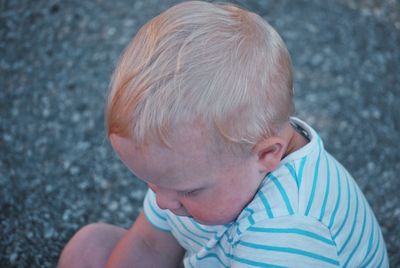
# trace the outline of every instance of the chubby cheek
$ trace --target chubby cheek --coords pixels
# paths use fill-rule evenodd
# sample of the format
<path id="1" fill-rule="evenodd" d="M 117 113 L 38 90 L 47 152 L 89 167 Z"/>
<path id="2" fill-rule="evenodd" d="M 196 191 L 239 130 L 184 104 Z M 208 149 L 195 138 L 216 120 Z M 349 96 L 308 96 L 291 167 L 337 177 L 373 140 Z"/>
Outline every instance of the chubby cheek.
<path id="1" fill-rule="evenodd" d="M 187 206 L 186 208 L 190 215 L 197 221 L 202 224 L 207 225 L 217 225 L 226 224 L 231 222 L 235 220 L 240 214 L 243 207 L 238 202 L 233 205 L 231 203 L 227 203 L 216 200 L 203 204 L 192 204 L 192 206 Z"/>

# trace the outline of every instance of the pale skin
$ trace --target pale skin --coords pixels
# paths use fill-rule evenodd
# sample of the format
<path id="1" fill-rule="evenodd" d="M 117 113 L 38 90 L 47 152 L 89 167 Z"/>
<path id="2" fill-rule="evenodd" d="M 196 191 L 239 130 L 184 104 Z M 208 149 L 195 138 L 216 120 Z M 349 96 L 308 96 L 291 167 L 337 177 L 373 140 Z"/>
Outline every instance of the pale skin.
<path id="1" fill-rule="evenodd" d="M 288 122 L 282 128 L 279 134 L 266 138 L 255 145 L 251 152 L 240 154 L 233 154 L 226 150 L 215 151 L 211 149 L 213 144 L 207 132 L 198 126 L 186 125 L 171 132 L 169 142 L 171 149 L 160 143 L 152 144 L 145 148 L 140 148 L 129 138 L 111 134 L 110 139 L 113 148 L 127 167 L 139 178 L 147 183 L 156 194 L 156 202 L 160 208 L 169 210 L 178 215 L 192 217 L 201 224 L 209 225 L 224 224 L 235 220 L 244 207 L 252 200 L 266 174 L 278 166 L 282 158 L 304 146 L 308 142 L 303 136 L 296 132 Z M 138 217 L 133 226 L 127 231 L 114 226 L 101 226 L 107 230 L 109 236 L 108 243 L 104 242 L 102 249 L 96 248 L 90 252 L 100 252 L 98 257 L 83 255 L 77 256 L 73 253 L 75 248 L 83 247 L 80 237 L 84 236 L 77 233 L 67 245 L 60 258 L 59 267 L 72 267 L 67 265 L 73 263 L 76 267 L 179 267 L 184 254 L 184 250 L 170 233 L 161 231 L 155 228 L 147 221 L 142 212 Z M 81 260 L 76 262 L 68 261 L 71 255 Z"/>

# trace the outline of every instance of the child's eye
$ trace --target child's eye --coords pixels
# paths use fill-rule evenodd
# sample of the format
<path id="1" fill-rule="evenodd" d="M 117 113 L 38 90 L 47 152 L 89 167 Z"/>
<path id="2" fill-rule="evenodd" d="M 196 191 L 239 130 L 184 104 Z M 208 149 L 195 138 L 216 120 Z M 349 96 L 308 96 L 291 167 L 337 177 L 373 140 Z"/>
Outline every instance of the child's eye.
<path id="1" fill-rule="evenodd" d="M 193 190 L 191 191 L 183 192 L 183 196 L 187 197 L 195 195 L 198 191 L 199 190 Z"/>

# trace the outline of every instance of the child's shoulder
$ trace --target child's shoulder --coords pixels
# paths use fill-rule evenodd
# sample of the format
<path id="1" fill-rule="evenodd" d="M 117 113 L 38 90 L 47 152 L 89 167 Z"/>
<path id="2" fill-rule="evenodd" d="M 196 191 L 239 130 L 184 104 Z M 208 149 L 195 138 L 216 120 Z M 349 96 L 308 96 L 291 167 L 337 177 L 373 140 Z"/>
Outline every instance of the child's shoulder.
<path id="1" fill-rule="evenodd" d="M 244 256 L 262 250 L 275 251 L 280 257 L 299 261 L 303 263 L 311 262 L 310 266 L 327 266 L 331 265 L 358 266 L 364 261 L 369 262 L 374 262 L 386 257 L 383 253 L 376 257 L 370 249 L 374 248 L 384 253 L 384 243 L 378 223 L 363 194 L 350 174 L 337 160 L 324 149 L 323 143 L 316 131 L 302 121 L 297 120 L 310 136 L 310 142 L 306 145 L 286 157 L 278 168 L 266 176 L 259 190 L 254 198 L 242 212 L 238 219 L 236 243 L 240 253 Z M 293 259 L 293 253 L 298 257 Z M 261 251 L 257 255 L 263 256 Z"/>
<path id="2" fill-rule="evenodd" d="M 308 215 L 307 211 L 308 202 L 312 203 L 322 195 L 322 191 L 316 191 L 321 187 L 326 184 L 325 180 L 330 178 L 326 178 L 327 172 L 331 173 L 331 166 L 335 165 L 336 160 L 330 156 L 327 158 L 328 155 L 324 148 L 323 143 L 320 137 L 314 129 L 304 122 L 296 118 L 292 118 L 293 122 L 304 132 L 309 141 L 306 145 L 286 156 L 275 170 L 267 174 L 254 198 L 247 208 L 271 218 L 281 217 L 295 214 L 302 215 Z M 311 194 L 310 190 L 314 191 Z"/>

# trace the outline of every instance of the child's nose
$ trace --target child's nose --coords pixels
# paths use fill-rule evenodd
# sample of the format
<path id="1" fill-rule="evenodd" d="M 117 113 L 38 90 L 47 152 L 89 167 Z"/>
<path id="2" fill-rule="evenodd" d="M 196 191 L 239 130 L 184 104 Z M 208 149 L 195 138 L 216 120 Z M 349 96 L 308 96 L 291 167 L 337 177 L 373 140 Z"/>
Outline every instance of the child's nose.
<path id="1" fill-rule="evenodd" d="M 162 190 L 158 189 L 158 191 L 156 193 L 156 200 L 157 204 L 161 209 L 165 209 L 174 210 L 179 209 L 181 206 L 181 204 L 179 200 L 176 192 L 167 190 Z"/>

